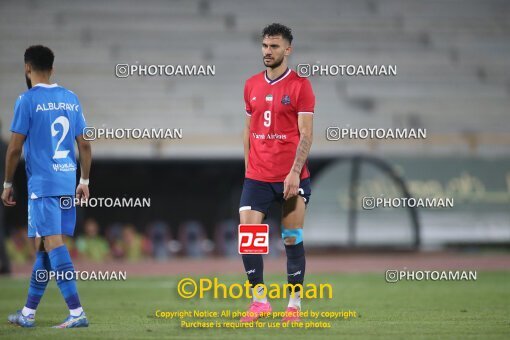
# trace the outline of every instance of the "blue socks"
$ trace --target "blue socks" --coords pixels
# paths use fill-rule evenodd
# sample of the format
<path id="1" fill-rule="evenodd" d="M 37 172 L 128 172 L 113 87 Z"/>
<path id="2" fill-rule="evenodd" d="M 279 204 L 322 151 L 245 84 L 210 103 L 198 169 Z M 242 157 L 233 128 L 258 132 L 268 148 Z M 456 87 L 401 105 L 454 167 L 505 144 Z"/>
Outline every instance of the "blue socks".
<path id="1" fill-rule="evenodd" d="M 54 249 L 49 252 L 49 259 L 52 269 L 55 273 L 57 284 L 70 310 L 74 310 L 82 307 L 81 306 L 76 285 L 76 280 L 74 274 L 74 267 L 69 253 L 65 245 L 63 245 Z M 72 272 L 72 274 L 70 273 L 66 275 L 67 272 Z"/>
<path id="2" fill-rule="evenodd" d="M 31 309 L 36 310 L 41 299 L 44 293 L 49 280 L 48 279 L 48 274 L 51 269 L 50 260 L 47 252 L 39 251 L 36 253 L 36 257 L 33 268 L 29 287 L 27 300 L 25 306 L 27 308 Z"/>

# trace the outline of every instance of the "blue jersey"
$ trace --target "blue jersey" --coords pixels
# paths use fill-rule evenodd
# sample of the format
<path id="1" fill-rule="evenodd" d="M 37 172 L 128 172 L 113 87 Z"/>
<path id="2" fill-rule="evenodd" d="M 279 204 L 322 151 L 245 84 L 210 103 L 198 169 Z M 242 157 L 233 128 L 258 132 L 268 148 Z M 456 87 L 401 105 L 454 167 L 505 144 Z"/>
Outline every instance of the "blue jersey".
<path id="1" fill-rule="evenodd" d="M 15 105 L 11 131 L 17 133 L 25 135 L 24 151 L 28 184 L 28 193 L 30 198 L 34 199 L 39 197 L 73 195 L 75 194 L 77 165 L 75 151 L 75 138 L 82 134 L 86 124 L 78 98 L 74 93 L 56 84 L 49 85 L 43 84 L 38 84 L 20 96 Z"/>

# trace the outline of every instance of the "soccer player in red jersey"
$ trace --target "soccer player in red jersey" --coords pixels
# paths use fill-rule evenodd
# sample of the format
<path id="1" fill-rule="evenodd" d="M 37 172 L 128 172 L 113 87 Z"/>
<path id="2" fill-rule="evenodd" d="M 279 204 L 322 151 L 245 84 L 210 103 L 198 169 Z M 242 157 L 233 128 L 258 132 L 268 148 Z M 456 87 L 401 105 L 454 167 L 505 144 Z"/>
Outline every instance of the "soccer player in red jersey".
<path id="1" fill-rule="evenodd" d="M 239 207 L 241 224 L 260 224 L 265 218 L 272 203 L 276 201 L 282 203 L 282 238 L 286 249 L 288 284 L 303 284 L 305 269 L 305 254 L 303 244 L 303 229 L 306 205 L 309 201 L 311 193 L 310 184 L 310 174 L 306 164 L 312 141 L 313 119 L 315 97 L 309 79 L 299 77 L 296 72 L 288 68 L 288 58 L 292 51 L 292 34 L 289 27 L 275 23 L 264 28 L 262 34 L 262 50 L 263 60 L 266 70 L 253 76 L 245 82 L 244 97 L 246 108 L 246 122 L 243 136 L 246 173 Z M 263 259 L 261 254 L 243 254 L 242 258 L 249 281 L 252 287 L 263 283 Z M 263 286 L 259 285 L 246 317 L 241 318 L 241 322 L 252 322 L 272 310 L 271 305 L 264 296 Z M 297 291 L 290 299 L 283 321 L 298 321 L 301 307 L 301 291 Z"/>

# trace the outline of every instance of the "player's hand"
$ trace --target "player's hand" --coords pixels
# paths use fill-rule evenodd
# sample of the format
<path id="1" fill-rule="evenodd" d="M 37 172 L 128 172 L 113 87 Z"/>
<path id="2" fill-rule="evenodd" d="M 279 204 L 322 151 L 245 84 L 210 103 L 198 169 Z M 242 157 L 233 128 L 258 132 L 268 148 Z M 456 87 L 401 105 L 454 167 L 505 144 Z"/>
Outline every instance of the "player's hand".
<path id="1" fill-rule="evenodd" d="M 4 206 L 8 207 L 12 207 L 16 205 L 16 203 L 14 200 L 13 196 L 14 192 L 12 187 L 11 187 L 3 190 L 2 196 L 1 196 Z"/>
<path id="2" fill-rule="evenodd" d="M 291 198 L 297 196 L 299 188 L 300 180 L 300 176 L 297 172 L 291 171 L 287 176 L 284 181 L 284 189 L 283 198 L 286 200 Z"/>
<path id="3" fill-rule="evenodd" d="M 80 184 L 77 186 L 76 193 L 76 197 L 79 203 L 80 201 L 80 204 L 82 200 L 85 201 L 87 201 L 88 200 L 90 196 L 89 193 L 89 189 L 88 185 Z"/>

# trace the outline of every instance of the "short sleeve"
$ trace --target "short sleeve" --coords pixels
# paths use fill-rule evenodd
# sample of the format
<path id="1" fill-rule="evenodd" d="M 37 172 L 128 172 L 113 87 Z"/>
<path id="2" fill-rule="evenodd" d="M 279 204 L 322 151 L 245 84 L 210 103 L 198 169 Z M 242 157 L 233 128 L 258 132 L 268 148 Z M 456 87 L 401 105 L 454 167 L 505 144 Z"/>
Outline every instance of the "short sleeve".
<path id="1" fill-rule="evenodd" d="M 244 95 L 245 107 L 245 111 L 248 116 L 251 116 L 252 112 L 252 109 L 250 103 L 250 90 L 248 84 L 248 82 L 246 82 L 244 89 Z"/>
<path id="2" fill-rule="evenodd" d="M 86 122 L 83 114 L 82 109 L 80 102 L 76 99 L 77 104 L 76 109 L 75 131 L 75 137 L 82 135 L 84 130 L 86 126 Z"/>
<path id="3" fill-rule="evenodd" d="M 308 79 L 304 79 L 298 95 L 297 108 L 297 114 L 313 114 L 314 112 L 315 100 L 315 96 L 312 89 L 310 81 Z"/>
<path id="4" fill-rule="evenodd" d="M 16 102 L 14 108 L 14 117 L 11 126 L 11 131 L 17 133 L 27 136 L 28 134 L 30 122 L 30 106 L 29 101 L 27 97 L 23 95 L 21 95 Z"/>

